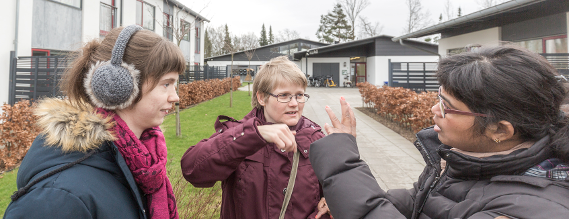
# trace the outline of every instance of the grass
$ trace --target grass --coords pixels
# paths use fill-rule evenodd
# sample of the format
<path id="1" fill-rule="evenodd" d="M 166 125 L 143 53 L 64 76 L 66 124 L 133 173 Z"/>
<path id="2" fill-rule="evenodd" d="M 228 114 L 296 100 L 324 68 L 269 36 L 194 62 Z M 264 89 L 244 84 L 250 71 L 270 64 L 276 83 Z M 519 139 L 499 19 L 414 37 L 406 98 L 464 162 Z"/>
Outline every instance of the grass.
<path id="1" fill-rule="evenodd" d="M 236 91 L 233 94 L 233 107 L 229 108 L 229 93 L 186 109 L 180 112 L 181 129 L 182 137 L 176 137 L 175 122 L 176 118 L 175 114 L 168 115 L 161 127 L 164 133 L 168 149 L 168 161 L 167 166 L 168 174 L 178 200 L 178 210 L 180 214 L 180 218 L 219 218 L 219 208 L 221 201 L 221 195 L 220 182 L 210 189 L 203 189 L 195 188 L 185 181 L 181 174 L 180 159 L 186 150 L 197 143 L 201 140 L 209 137 L 215 132 L 214 125 L 218 115 L 226 115 L 234 118 L 240 120 L 252 109 L 248 92 Z M 3 217 L 4 212 L 10 202 L 10 196 L 16 189 L 16 182 L 17 168 L 16 170 L 0 175 L 0 209 L 0 218 Z"/>
<path id="2" fill-rule="evenodd" d="M 0 218 L 2 218 L 6 209 L 11 201 L 10 197 L 17 189 L 16 181 L 18 169 L 16 169 L 9 172 L 6 172 L 0 175 L 0 188 Z"/>

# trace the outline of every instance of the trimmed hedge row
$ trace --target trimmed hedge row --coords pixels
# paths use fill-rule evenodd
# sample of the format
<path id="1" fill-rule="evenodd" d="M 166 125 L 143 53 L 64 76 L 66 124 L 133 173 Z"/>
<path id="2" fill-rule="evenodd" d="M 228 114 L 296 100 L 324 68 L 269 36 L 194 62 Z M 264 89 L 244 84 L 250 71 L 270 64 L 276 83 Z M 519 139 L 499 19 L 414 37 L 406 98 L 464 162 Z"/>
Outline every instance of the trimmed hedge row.
<path id="1" fill-rule="evenodd" d="M 399 87 L 387 87 L 389 86 L 378 87 L 366 82 L 357 84 L 363 100 L 369 106 L 375 108 L 377 114 L 400 124 L 402 127 L 411 129 L 415 132 L 417 132 L 424 128 L 434 125 L 434 121 L 432 120 L 433 114 L 431 111 L 431 107 L 438 103 L 437 92 L 423 92 L 419 94 L 412 90 Z"/>

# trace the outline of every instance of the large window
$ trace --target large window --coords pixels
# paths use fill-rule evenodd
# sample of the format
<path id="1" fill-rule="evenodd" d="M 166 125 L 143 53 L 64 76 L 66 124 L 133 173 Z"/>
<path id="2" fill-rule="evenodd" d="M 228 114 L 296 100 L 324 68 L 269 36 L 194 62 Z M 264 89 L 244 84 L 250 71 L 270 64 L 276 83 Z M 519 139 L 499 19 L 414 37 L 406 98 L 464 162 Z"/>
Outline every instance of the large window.
<path id="1" fill-rule="evenodd" d="M 163 28 L 163 36 L 171 41 L 173 41 L 173 29 L 172 25 L 173 19 L 172 15 L 166 13 L 162 13 L 164 14 L 164 16 L 163 23 L 164 21 Z"/>
<path id="2" fill-rule="evenodd" d="M 67 5 L 79 8 L 81 8 L 81 0 L 50 0 L 50 1 L 56 2 Z"/>
<path id="3" fill-rule="evenodd" d="M 191 24 L 189 22 L 182 20 L 180 26 L 182 29 L 181 33 L 183 33 L 183 40 L 188 41 L 190 41 L 190 32 Z"/>
<path id="4" fill-rule="evenodd" d="M 540 38 L 515 42 L 516 44 L 529 50 L 536 53 L 568 53 L 568 44 L 566 35 L 562 35 L 560 36 L 556 36 Z"/>
<path id="5" fill-rule="evenodd" d="M 195 38 L 195 52 L 196 54 L 200 54 L 201 48 L 200 49 L 201 43 L 200 45 L 201 36 L 199 23 L 196 22 L 196 26 L 195 29 L 196 33 Z"/>
<path id="6" fill-rule="evenodd" d="M 113 0 L 103 0 L 100 4 L 100 23 L 99 21 L 100 29 L 100 36 L 104 37 L 105 36 L 109 33 L 109 31 L 116 27 L 116 14 L 117 10 L 115 6 L 115 1 Z"/>
<path id="7" fill-rule="evenodd" d="M 141 0 L 137 0 L 136 5 L 136 23 L 146 29 L 154 31 L 155 9 L 155 7 Z"/>

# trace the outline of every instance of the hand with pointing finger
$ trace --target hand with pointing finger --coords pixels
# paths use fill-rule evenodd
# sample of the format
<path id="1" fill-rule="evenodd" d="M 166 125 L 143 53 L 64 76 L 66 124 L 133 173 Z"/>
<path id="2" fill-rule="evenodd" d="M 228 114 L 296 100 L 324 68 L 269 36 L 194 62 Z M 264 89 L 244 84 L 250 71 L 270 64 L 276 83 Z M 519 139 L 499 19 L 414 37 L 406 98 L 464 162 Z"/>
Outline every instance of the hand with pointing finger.
<path id="1" fill-rule="evenodd" d="M 288 126 L 284 124 L 273 124 L 270 125 L 257 126 L 258 131 L 265 140 L 270 143 L 274 143 L 278 148 L 287 152 L 296 152 L 297 146 L 295 136 L 296 132 L 290 130 Z"/>
<path id="2" fill-rule="evenodd" d="M 324 127 L 328 135 L 335 133 L 345 133 L 350 134 L 356 137 L 356 120 L 353 112 L 350 106 L 346 101 L 344 97 L 341 97 L 340 99 L 342 114 L 341 121 L 338 119 L 329 106 L 326 106 L 326 110 L 331 120 L 331 127 L 327 122 Z"/>

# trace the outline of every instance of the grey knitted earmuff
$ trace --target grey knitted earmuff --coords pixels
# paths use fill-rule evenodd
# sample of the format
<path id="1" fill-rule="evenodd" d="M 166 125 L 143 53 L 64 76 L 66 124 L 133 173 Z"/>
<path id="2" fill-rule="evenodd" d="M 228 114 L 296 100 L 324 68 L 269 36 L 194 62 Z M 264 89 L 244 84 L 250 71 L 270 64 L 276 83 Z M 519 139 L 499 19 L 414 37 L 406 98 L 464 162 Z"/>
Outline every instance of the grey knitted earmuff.
<path id="1" fill-rule="evenodd" d="M 84 87 L 92 102 L 98 107 L 111 110 L 119 109 L 123 109 L 130 106 L 139 93 L 138 87 L 140 71 L 135 68 L 132 64 L 123 63 L 123 57 L 128 41 L 133 34 L 143 28 L 137 25 L 131 25 L 124 28 L 120 33 L 113 48 L 112 53 L 111 60 L 103 62 L 99 61 L 91 67 L 84 81 Z"/>

